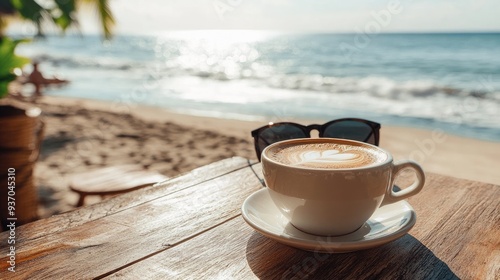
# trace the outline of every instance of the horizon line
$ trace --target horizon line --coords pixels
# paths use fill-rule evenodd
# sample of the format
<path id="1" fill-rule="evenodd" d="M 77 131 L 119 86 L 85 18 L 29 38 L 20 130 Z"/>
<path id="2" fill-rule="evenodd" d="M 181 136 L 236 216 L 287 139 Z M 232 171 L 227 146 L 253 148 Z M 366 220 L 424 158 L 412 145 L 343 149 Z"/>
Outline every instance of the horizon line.
<path id="1" fill-rule="evenodd" d="M 240 31 L 245 32 L 267 32 L 271 33 L 311 35 L 316 34 L 322 34 L 351 35 L 359 34 L 361 32 L 345 31 L 311 30 L 300 31 L 269 29 L 179 29 L 173 30 L 157 31 L 153 31 L 145 33 L 117 31 L 114 35 L 117 36 L 123 35 L 144 36 L 160 35 L 164 34 L 180 32 L 236 32 Z M 447 35 L 454 34 L 458 35 L 463 34 L 500 34 L 500 30 L 438 30 L 434 31 L 424 30 L 410 30 L 408 31 L 387 31 L 376 33 L 364 33 L 362 34 L 375 35 Z M 88 32 L 81 32 L 75 30 L 64 33 L 65 32 L 46 32 L 45 36 L 98 36 L 102 35 L 101 33 L 96 31 Z M 22 36 L 21 32 L 7 32 L 7 36 Z M 25 36 L 30 37 L 30 34 Z M 32 34 L 31 37 L 35 37 Z"/>

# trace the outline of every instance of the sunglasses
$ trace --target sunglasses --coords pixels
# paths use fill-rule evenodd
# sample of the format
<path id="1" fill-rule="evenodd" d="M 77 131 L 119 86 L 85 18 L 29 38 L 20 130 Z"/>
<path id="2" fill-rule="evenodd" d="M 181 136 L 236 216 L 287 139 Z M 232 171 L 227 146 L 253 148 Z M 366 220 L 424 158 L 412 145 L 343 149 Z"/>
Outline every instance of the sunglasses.
<path id="1" fill-rule="evenodd" d="M 354 118 L 345 118 L 330 121 L 322 125 L 314 124 L 305 126 L 300 124 L 289 122 L 272 123 L 254 130 L 250 133 L 254 138 L 255 149 L 259 162 L 261 159 L 261 154 L 265 147 L 277 142 L 290 139 L 303 138 L 310 138 L 312 129 L 319 131 L 319 137 L 339 138 L 359 141 L 379 146 L 379 133 L 381 124 L 367 120 Z"/>

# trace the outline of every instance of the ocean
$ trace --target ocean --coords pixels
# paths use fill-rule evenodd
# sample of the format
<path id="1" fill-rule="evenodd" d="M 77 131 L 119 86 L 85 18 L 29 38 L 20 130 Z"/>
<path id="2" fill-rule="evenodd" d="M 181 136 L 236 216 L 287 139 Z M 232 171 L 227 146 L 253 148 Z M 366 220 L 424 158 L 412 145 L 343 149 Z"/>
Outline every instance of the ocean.
<path id="1" fill-rule="evenodd" d="M 500 33 L 428 34 L 302 34 L 256 31 L 183 31 L 141 36 L 118 35 L 112 41 L 102 42 L 100 36 L 52 36 L 19 46 L 18 53 L 41 60 L 40 67 L 46 75 L 59 75 L 72 82 L 65 87 L 48 89 L 44 94 L 51 95 L 112 101 L 111 105 L 132 109 L 137 103 L 163 107 L 179 113 L 267 122 L 309 120 L 325 121 L 345 117 L 359 117 L 379 122 L 383 125 L 395 125 L 444 130 L 448 133 L 485 140 L 500 141 Z"/>

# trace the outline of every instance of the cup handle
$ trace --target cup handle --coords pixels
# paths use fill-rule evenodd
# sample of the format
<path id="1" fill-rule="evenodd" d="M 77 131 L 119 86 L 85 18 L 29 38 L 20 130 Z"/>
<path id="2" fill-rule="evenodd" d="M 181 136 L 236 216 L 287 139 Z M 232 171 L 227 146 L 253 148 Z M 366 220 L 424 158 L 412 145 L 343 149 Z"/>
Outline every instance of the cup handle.
<path id="1" fill-rule="evenodd" d="M 421 191 L 424 185 L 425 181 L 425 175 L 421 167 L 417 163 L 410 161 L 404 161 L 394 164 L 392 167 L 392 174 L 389 187 L 387 188 L 385 196 L 381 206 L 388 204 L 394 203 L 401 200 L 405 199 L 416 194 Z M 394 182 L 398 175 L 400 171 L 407 168 L 409 168 L 414 170 L 418 179 L 409 186 L 410 187 L 405 188 L 398 192 L 394 192 L 393 189 Z"/>

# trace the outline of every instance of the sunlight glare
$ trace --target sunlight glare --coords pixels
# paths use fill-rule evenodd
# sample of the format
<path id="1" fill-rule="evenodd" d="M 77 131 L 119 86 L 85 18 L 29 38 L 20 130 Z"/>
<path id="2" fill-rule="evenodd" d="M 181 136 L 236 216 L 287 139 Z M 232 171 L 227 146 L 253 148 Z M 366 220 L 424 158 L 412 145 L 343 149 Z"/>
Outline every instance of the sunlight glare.
<path id="1" fill-rule="evenodd" d="M 171 31 L 162 33 L 161 36 L 166 39 L 171 39 L 191 41 L 196 40 L 205 40 L 210 41 L 222 46 L 225 45 L 229 45 L 241 43 L 251 43 L 266 40 L 273 36 L 277 35 L 277 32 L 260 30 L 188 30 L 184 31 Z"/>

